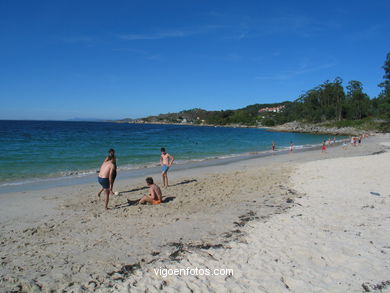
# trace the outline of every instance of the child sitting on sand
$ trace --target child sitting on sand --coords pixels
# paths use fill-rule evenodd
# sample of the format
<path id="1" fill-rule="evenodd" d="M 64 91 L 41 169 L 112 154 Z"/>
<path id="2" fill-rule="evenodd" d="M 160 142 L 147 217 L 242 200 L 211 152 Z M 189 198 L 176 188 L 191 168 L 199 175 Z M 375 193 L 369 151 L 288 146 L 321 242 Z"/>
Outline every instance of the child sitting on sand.
<path id="1" fill-rule="evenodd" d="M 149 203 L 152 204 L 160 204 L 162 200 L 162 194 L 161 190 L 154 182 L 152 177 L 147 177 L 146 180 L 146 182 L 149 188 L 149 194 L 147 197 L 146 195 L 142 197 L 139 201 L 139 204 Z"/>

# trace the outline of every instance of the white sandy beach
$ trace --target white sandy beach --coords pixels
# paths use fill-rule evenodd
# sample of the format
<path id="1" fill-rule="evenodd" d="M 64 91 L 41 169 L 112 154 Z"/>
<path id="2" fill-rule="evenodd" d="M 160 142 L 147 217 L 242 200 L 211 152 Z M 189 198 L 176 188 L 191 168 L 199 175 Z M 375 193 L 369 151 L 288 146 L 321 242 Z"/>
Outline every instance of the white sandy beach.
<path id="1" fill-rule="evenodd" d="M 37 191 L 0 195 L 1 251 L 0 292 L 47 292 L 51 290 L 67 292 L 153 292 L 162 289 L 169 292 L 390 292 L 390 182 L 388 178 L 390 162 L 390 136 L 368 138 L 361 146 L 344 150 L 340 146 L 329 148 L 328 153 L 322 155 L 319 150 L 240 161 L 227 165 L 200 168 L 171 173 L 171 187 L 163 191 L 168 201 L 158 206 L 132 206 L 127 203 L 145 193 L 143 178 L 118 182 L 116 189 L 122 191 L 121 195 L 113 198 L 110 204 L 113 210 L 103 211 L 103 202 L 96 199 L 97 183 Z M 232 269 L 234 273 L 229 276 L 163 276 L 154 274 L 156 269 Z M 150 174 L 157 179 L 161 181 L 158 174 Z"/>

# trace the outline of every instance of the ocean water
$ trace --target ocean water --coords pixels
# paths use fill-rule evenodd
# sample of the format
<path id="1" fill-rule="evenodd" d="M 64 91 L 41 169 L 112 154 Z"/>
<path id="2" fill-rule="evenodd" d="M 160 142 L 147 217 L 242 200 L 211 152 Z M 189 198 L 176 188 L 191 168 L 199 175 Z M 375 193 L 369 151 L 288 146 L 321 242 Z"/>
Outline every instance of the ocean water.
<path id="1" fill-rule="evenodd" d="M 155 166 L 159 164 L 160 148 L 165 146 L 167 151 L 175 157 L 176 163 L 181 164 L 189 161 L 238 155 L 243 153 L 269 151 L 271 146 L 271 142 L 275 141 L 278 149 L 288 148 L 290 141 L 294 142 L 295 147 L 318 144 L 327 137 L 320 135 L 270 132 L 263 129 L 245 128 L 203 127 L 180 125 L 158 125 L 81 122 L 35 121 L 0 121 L 0 185 L 20 184 L 34 180 L 71 176 L 83 176 L 95 173 L 106 155 L 109 148 L 114 148 L 116 152 L 119 171 Z"/>

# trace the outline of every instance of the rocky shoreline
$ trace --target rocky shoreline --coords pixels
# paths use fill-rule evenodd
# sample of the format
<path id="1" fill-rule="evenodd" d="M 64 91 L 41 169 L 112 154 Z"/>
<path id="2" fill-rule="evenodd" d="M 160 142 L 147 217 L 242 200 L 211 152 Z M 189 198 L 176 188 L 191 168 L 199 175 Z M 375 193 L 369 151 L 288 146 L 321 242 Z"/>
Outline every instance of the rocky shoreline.
<path id="1" fill-rule="evenodd" d="M 272 131 L 285 132 L 311 133 L 320 134 L 344 135 L 354 135 L 371 134 L 376 133 L 372 131 L 367 131 L 350 127 L 344 127 L 340 128 L 334 127 L 328 127 L 321 125 L 316 124 L 302 123 L 294 121 L 295 122 L 290 122 L 285 124 L 272 127 L 268 127 L 266 128 Z"/>
<path id="2" fill-rule="evenodd" d="M 352 135 L 373 134 L 377 132 L 373 131 L 369 131 L 355 128 L 351 127 L 344 127 L 340 128 L 334 127 L 329 127 L 322 125 L 318 124 L 304 123 L 295 121 L 271 127 L 258 125 L 259 126 L 251 125 L 234 124 L 224 125 L 203 124 L 183 123 L 159 122 L 142 122 L 142 124 L 150 124 L 173 125 L 181 125 L 203 127 L 220 127 L 243 128 L 257 128 L 266 129 L 270 131 L 283 132 L 289 132 L 306 133 L 319 134 L 342 135 Z M 140 123 L 138 122 L 126 122 L 129 123 Z"/>

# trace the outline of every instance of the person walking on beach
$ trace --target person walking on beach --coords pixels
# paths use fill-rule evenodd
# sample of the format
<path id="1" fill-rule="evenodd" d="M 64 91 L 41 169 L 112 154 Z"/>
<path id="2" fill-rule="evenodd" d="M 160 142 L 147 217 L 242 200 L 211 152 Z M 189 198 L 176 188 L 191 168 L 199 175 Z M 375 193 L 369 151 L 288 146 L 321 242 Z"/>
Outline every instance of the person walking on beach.
<path id="1" fill-rule="evenodd" d="M 290 152 L 293 152 L 294 146 L 293 142 L 291 140 L 290 142 Z"/>
<path id="2" fill-rule="evenodd" d="M 114 167 L 115 169 L 113 162 L 114 157 L 113 156 L 109 154 L 109 156 L 104 161 L 101 166 L 99 171 L 98 180 L 106 194 L 105 203 L 105 209 L 108 210 L 108 205 L 110 193 L 110 186 L 112 186 Z M 100 198 L 100 193 L 98 195 Z"/>
<path id="3" fill-rule="evenodd" d="M 324 140 L 322 144 L 322 153 L 325 152 L 326 152 L 326 141 Z"/>
<path id="4" fill-rule="evenodd" d="M 158 185 L 154 184 L 153 178 L 151 177 L 147 177 L 146 180 L 147 185 L 149 188 L 149 194 L 147 197 L 146 195 L 142 197 L 139 201 L 139 204 L 149 203 L 153 205 L 160 204 L 162 201 L 162 194 L 161 190 Z"/>
<path id="5" fill-rule="evenodd" d="M 113 149 L 109 149 L 108 154 L 104 161 L 106 161 L 111 160 L 109 159 L 110 157 L 113 164 L 114 166 L 112 177 L 112 180 L 110 184 L 110 191 L 113 195 L 114 194 L 113 189 L 114 182 L 116 178 L 117 174 L 117 166 L 116 161 L 115 150 Z M 98 196 L 99 198 L 102 192 L 103 192 L 104 188 L 102 188 L 98 194 Z"/>
<path id="6" fill-rule="evenodd" d="M 276 142 L 272 141 L 272 151 L 275 151 L 275 143 Z"/>
<path id="7" fill-rule="evenodd" d="M 165 187 L 165 188 L 169 186 L 168 182 L 168 178 L 167 173 L 169 169 L 172 165 L 174 161 L 174 157 L 166 152 L 165 148 L 162 148 L 160 149 L 161 153 L 160 162 L 162 170 L 163 187 Z"/>

